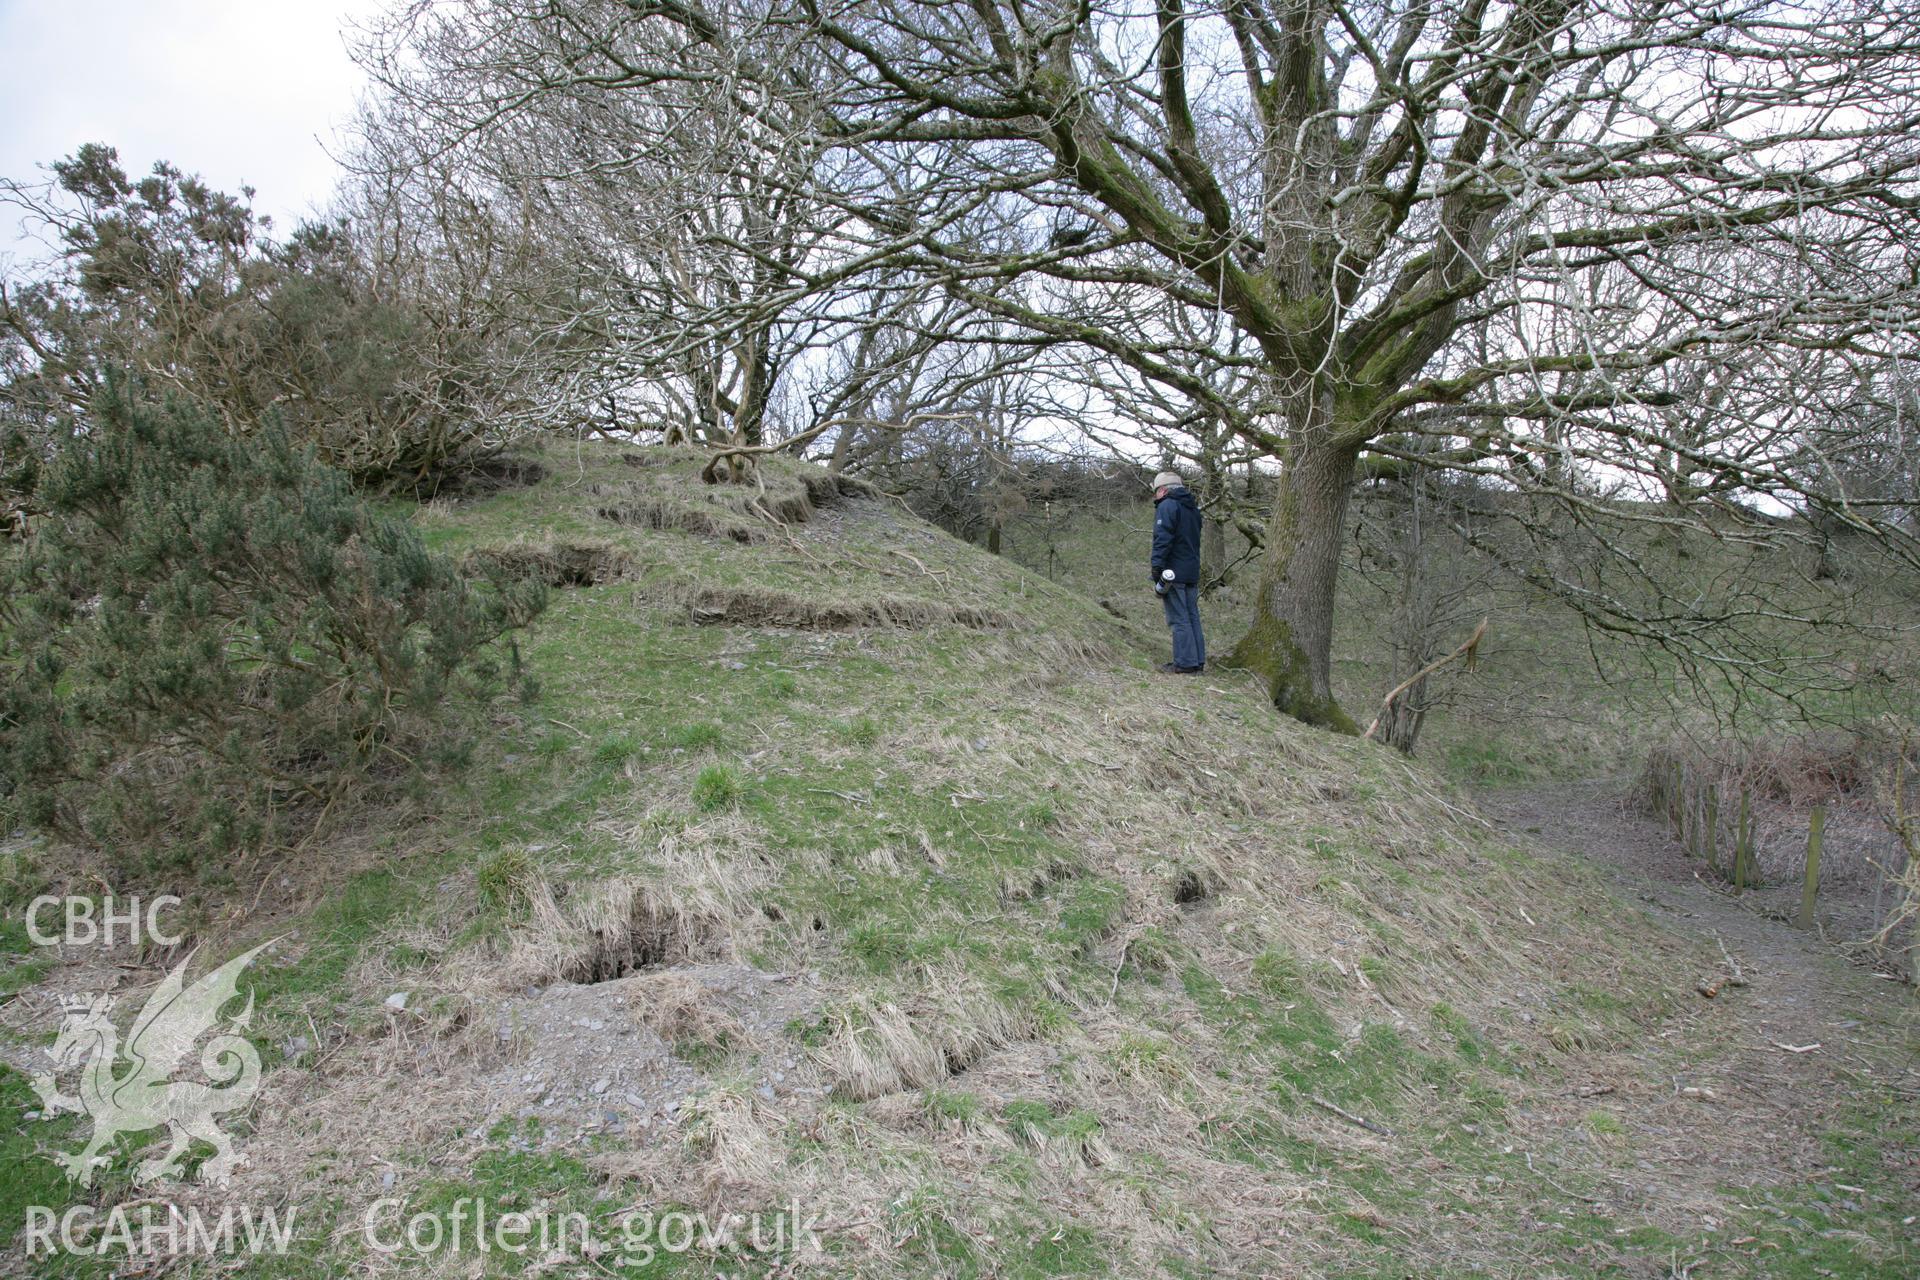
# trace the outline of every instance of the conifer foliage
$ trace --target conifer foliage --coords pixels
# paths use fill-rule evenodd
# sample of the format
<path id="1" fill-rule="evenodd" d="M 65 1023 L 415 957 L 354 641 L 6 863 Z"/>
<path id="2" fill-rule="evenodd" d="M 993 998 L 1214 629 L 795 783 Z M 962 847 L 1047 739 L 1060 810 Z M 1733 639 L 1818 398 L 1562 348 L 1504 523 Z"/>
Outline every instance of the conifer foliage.
<path id="1" fill-rule="evenodd" d="M 88 428 L 69 437 L 37 478 L 34 536 L 4 570 L 5 601 L 0 608 L 0 793 L 28 821 L 128 851 L 219 852 L 280 838 L 359 782 L 389 780 L 460 756 L 460 711 L 524 679 L 509 634 L 544 607 L 543 588 L 518 580 L 473 581 L 445 557 L 428 553 L 415 529 L 369 506 L 345 477 L 275 428 L 237 439 L 200 407 L 176 399 L 157 406 L 118 387 L 101 396 Z"/>
<path id="2" fill-rule="evenodd" d="M 433 281 L 391 260 L 376 229 L 341 218 L 303 223 L 277 241 L 270 220 L 253 212 L 250 189 L 229 195 L 163 161 L 144 178 L 130 178 L 113 147 L 92 143 L 50 166 L 52 181 L 37 184 L 0 177 L 0 212 L 60 242 L 59 256 L 0 280 L 0 425 L 11 424 L 28 444 L 57 434 L 63 419 L 87 420 L 109 374 L 124 369 L 193 399 L 235 435 L 250 435 L 272 421 L 366 488 L 409 489 L 508 441 L 517 431 L 500 416 L 522 397 L 500 373 L 516 364 L 472 307 L 444 298 Z M 18 446 L 0 441 L 0 470 Z"/>

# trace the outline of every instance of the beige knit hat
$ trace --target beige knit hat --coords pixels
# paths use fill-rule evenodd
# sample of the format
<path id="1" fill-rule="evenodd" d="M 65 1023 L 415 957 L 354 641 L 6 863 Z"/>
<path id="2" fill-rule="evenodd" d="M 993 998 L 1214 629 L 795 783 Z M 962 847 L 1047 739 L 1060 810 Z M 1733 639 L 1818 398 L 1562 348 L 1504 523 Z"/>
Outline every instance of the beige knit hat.
<path id="1" fill-rule="evenodd" d="M 1157 491 L 1163 488 L 1184 485 L 1184 481 L 1178 473 L 1171 471 L 1162 471 L 1155 476 L 1152 483 L 1152 488 Z"/>

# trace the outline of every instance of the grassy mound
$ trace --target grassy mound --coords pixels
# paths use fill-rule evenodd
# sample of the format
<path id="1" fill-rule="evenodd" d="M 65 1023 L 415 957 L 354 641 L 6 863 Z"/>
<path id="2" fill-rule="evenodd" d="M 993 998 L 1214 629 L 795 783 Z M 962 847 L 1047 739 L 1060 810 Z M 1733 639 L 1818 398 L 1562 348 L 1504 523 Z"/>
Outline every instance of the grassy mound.
<path id="1" fill-rule="evenodd" d="M 819 1218 L 825 1258 L 800 1251 L 765 1260 L 867 1274 L 1515 1273 L 1634 1229 L 1656 1250 L 1670 1224 L 1554 1209 L 1601 1174 L 1516 1145 L 1511 1135 L 1540 1096 L 1563 1092 L 1569 1053 L 1624 1045 L 1669 1013 L 1701 963 L 1563 861 L 1510 848 L 1435 777 L 1386 750 L 1276 720 L 1249 678 L 1156 676 L 1162 636 L 922 524 L 885 499 L 782 458 L 764 463 L 764 487 L 704 487 L 694 453 L 550 445 L 527 452 L 513 482 L 434 501 L 417 518 L 434 547 L 517 566 L 563 587 L 523 643 L 544 696 L 502 720 L 465 793 L 435 796 L 264 872 L 268 892 L 240 933 L 286 936 L 255 987 L 269 1068 L 235 1198 L 299 1185 L 303 1247 L 260 1273 L 336 1274 L 366 1257 L 360 1215 L 383 1195 L 430 1207 L 465 1189 L 510 1203 L 576 1206 L 601 1221 L 640 1200 L 738 1212 L 796 1201 Z M 427 1272 L 516 1272 L 529 1258 L 412 1259 Z M 711 1248 L 672 1262 L 728 1271 L 740 1258 Z"/>

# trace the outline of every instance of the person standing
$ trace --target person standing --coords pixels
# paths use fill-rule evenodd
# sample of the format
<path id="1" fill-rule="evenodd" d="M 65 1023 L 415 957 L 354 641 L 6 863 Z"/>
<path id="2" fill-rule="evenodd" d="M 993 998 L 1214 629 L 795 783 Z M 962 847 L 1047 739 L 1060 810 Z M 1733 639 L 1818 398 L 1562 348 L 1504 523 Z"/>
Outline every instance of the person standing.
<path id="1" fill-rule="evenodd" d="M 1160 595 L 1172 638 L 1173 662 L 1159 665 L 1159 671 L 1194 675 L 1205 669 L 1206 649 L 1198 607 L 1202 518 L 1196 501 L 1178 473 L 1164 470 L 1154 477 L 1155 517 L 1150 574 L 1156 591 Z"/>

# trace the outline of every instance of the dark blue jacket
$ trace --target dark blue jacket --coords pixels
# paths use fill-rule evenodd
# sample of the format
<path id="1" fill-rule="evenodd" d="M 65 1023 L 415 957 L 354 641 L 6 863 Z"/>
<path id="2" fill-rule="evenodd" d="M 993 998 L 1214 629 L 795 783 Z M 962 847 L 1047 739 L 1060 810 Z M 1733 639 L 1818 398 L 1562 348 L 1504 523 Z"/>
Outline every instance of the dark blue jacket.
<path id="1" fill-rule="evenodd" d="M 1186 487 L 1171 487 L 1157 504 L 1152 549 L 1152 579 L 1159 581 L 1163 570 L 1172 568 L 1176 584 L 1197 585 L 1200 578 L 1200 553 L 1203 519 L 1193 495 Z"/>

